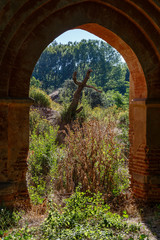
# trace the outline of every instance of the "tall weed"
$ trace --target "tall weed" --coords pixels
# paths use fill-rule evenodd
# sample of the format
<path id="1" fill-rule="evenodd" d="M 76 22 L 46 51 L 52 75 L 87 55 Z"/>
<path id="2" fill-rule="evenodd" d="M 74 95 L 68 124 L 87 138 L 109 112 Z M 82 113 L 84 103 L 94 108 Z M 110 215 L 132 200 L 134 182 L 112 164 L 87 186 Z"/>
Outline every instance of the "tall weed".
<path id="1" fill-rule="evenodd" d="M 33 133 L 33 132 L 37 134 L 37 135 L 44 132 L 48 132 L 50 128 L 51 124 L 48 120 L 41 116 L 40 111 L 37 109 L 32 108 L 30 111 L 29 119 L 30 133 L 30 137 Z"/>
<path id="2" fill-rule="evenodd" d="M 120 133 L 118 137 L 118 138 L 124 145 L 124 152 L 127 158 L 129 157 L 129 150 L 130 146 L 129 141 L 129 111 L 127 110 L 123 111 L 121 111 L 118 116 L 118 128 L 120 129 Z"/>
<path id="3" fill-rule="evenodd" d="M 59 191 L 63 192 L 68 192 L 72 193 L 80 182 L 82 186 L 82 191 L 90 190 L 92 192 L 100 192 L 109 195 L 116 195 L 128 187 L 129 182 L 129 178 L 122 152 L 123 145 L 118 142 L 116 138 L 115 127 L 115 122 L 108 120 L 108 124 L 106 126 L 106 122 L 101 122 L 97 120 L 90 120 L 81 124 L 76 121 L 72 127 L 67 126 L 67 132 L 65 140 L 66 147 L 64 159 L 58 163 L 58 176 L 56 180 L 56 186 Z"/>
<path id="4" fill-rule="evenodd" d="M 48 131 L 43 132 L 42 130 L 38 135 L 36 126 L 31 136 L 30 147 L 30 151 L 28 157 L 28 173 L 27 177 L 28 181 L 28 187 L 31 199 L 33 203 L 37 204 L 42 202 L 46 195 L 51 178 L 50 177 L 51 170 L 53 175 L 55 170 L 56 172 L 57 160 L 56 156 L 57 147 L 55 143 L 56 138 L 57 134 L 57 129 L 55 130 L 52 126 L 48 126 Z"/>

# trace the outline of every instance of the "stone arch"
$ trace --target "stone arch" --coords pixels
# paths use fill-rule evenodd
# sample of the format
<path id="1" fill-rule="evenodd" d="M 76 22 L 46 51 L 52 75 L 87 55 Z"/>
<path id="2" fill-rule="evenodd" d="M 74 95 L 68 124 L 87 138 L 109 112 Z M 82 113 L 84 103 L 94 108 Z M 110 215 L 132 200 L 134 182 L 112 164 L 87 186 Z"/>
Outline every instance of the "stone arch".
<path id="1" fill-rule="evenodd" d="M 159 37 L 160 29 L 159 6 L 156 1 L 142 1 L 124 0 L 120 2 L 113 0 L 72 0 L 68 1 L 60 0 L 41 0 L 33 2 L 32 0 L 21 0 L 21 2 L 10 1 L 4 0 L 0 7 L 0 16 L 1 20 L 0 33 L 0 71 L 1 75 L 0 82 L 0 104 L 2 133 L 1 148 L 2 175 L 0 180 L 2 188 L 0 194 L 5 202 L 12 202 L 16 193 L 19 197 L 27 195 L 25 182 L 26 160 L 28 148 L 28 116 L 30 101 L 28 97 L 29 87 L 29 81 L 34 67 L 41 53 L 44 49 L 52 40 L 65 31 L 74 28 L 81 28 L 97 35 L 105 40 L 118 50 L 126 60 L 131 73 L 131 93 L 130 114 L 130 140 L 131 144 L 130 167 L 132 187 L 136 196 L 143 198 L 155 200 L 160 199 L 157 195 L 157 190 L 160 194 L 159 181 L 158 175 L 160 172 L 160 159 L 154 156 L 160 151 L 160 139 L 158 141 L 157 128 L 160 121 L 160 117 L 154 117 L 159 111 L 160 78 L 160 50 Z M 13 194 L 10 194 L 8 189 L 12 189 Z M 17 134 L 20 129 L 23 134 Z M 151 127 L 154 120 L 155 126 Z M 158 165 L 158 171 L 154 170 Z M 14 141 L 16 136 L 17 142 Z M 21 172 L 20 176 L 17 175 Z"/>

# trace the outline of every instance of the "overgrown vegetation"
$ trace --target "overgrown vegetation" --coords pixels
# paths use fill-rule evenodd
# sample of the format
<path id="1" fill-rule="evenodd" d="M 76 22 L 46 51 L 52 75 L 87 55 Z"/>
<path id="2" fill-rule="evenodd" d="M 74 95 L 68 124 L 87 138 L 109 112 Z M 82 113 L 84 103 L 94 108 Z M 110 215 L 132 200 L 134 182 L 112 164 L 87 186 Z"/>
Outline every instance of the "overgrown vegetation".
<path id="1" fill-rule="evenodd" d="M 135 239 L 131 236 L 137 236 L 137 239 L 141 239 L 140 227 L 135 225 L 131 226 L 126 223 L 124 217 L 110 212 L 109 207 L 106 202 L 116 197 L 125 192 L 129 184 L 129 178 L 127 164 L 124 153 L 125 143 L 118 138 L 123 131 L 122 125 L 125 126 L 128 117 L 127 113 L 123 115 L 120 110 L 116 106 L 105 109 L 101 107 L 92 108 L 85 94 L 83 94 L 80 105 L 83 105 L 83 110 L 78 116 L 77 120 L 65 128 L 65 138 L 63 146 L 57 146 L 56 139 L 58 129 L 52 126 L 49 121 L 42 117 L 38 109 L 33 108 L 30 113 L 30 150 L 28 158 L 28 172 L 27 174 L 28 188 L 32 204 L 37 205 L 43 205 L 45 202 L 45 209 L 48 209 L 48 216 L 40 227 L 30 228 L 26 224 L 24 228 L 19 227 L 10 233 L 5 230 L 15 225 L 7 225 L 7 219 L 5 225 L 1 231 L 1 235 L 5 240 L 10 239 L 105 239 L 127 239 L 129 233 L 131 239 Z M 60 204 L 56 205 L 52 196 L 71 196 L 65 202 L 65 207 L 61 207 Z M 18 219 L 18 215 L 14 214 L 15 218 Z"/>
<path id="2" fill-rule="evenodd" d="M 40 132 L 36 126 L 34 130 L 32 133 L 31 137 L 30 152 L 28 158 L 28 172 L 27 176 L 28 180 L 28 189 L 30 194 L 31 200 L 34 204 L 42 203 L 48 192 L 51 179 L 52 176 L 53 178 L 53 173 L 56 172 L 57 168 L 57 158 L 56 153 L 57 149 L 55 143 L 57 132 L 56 128 L 55 131 L 52 126 L 48 126 L 48 127 L 47 131 L 40 130 Z M 44 124 L 46 124 L 44 119 Z M 52 175 L 51 177 L 51 173 L 52 171 Z"/>
<path id="3" fill-rule="evenodd" d="M 109 118 L 107 123 L 107 121 L 99 121 L 95 119 L 91 119 L 81 124 L 76 121 L 71 127 L 67 126 L 66 129 L 67 134 L 65 140 L 65 152 L 63 160 L 58 163 L 58 176 L 57 180 L 56 185 L 61 193 L 73 193 L 80 182 L 82 186 L 82 191 L 90 190 L 90 191 L 95 193 L 99 191 L 107 196 L 111 196 L 113 197 L 117 195 L 124 190 L 128 189 L 129 181 L 129 176 L 127 170 L 127 165 L 125 161 L 123 152 L 124 144 L 117 141 L 117 134 L 115 131 L 115 122 Z"/>
<path id="4" fill-rule="evenodd" d="M 53 205 L 50 202 L 50 206 L 49 214 L 47 218 L 42 225 L 42 239 L 63 239 L 67 240 L 82 239 L 95 240 L 102 239 L 127 239 L 132 240 L 135 236 L 138 239 L 144 239 L 145 235 L 140 234 L 140 225 L 136 224 L 129 224 L 125 221 L 128 216 L 124 210 L 122 217 L 116 213 L 112 213 L 109 211 L 110 207 L 105 203 L 101 193 L 97 192 L 96 195 L 89 191 L 83 192 L 78 187 L 73 195 L 69 198 L 65 200 L 66 204 L 60 213 L 61 206 Z"/>
<path id="5" fill-rule="evenodd" d="M 125 64 L 120 63 L 120 56 L 109 45 L 102 42 L 94 41 L 82 41 L 79 43 L 64 45 L 57 45 L 55 42 L 44 51 L 35 68 L 31 82 L 30 96 L 35 100 L 34 106 L 30 112 L 30 149 L 28 157 L 28 168 L 27 177 L 28 189 L 32 205 L 40 209 L 45 215 L 42 223 L 32 226 L 27 222 L 18 224 L 23 214 L 16 211 L 9 211 L 4 208 L 0 209 L 0 237 L 4 240 L 23 240 L 27 239 L 36 240 L 61 240 L 74 240 L 78 239 L 91 240 L 116 239 L 123 240 L 145 240 L 150 239 L 141 230 L 140 224 L 128 223 L 127 219 L 129 218 L 127 211 L 120 206 L 121 214 L 115 213 L 116 209 L 109 206 L 112 201 L 119 203 L 119 199 L 124 202 L 129 186 L 128 158 L 129 152 L 128 129 L 129 120 L 128 115 L 129 89 L 128 90 L 129 73 Z M 70 74 L 75 66 L 80 73 L 75 81 L 80 84 L 77 80 L 83 79 L 84 74 L 89 67 L 93 67 L 94 71 L 92 76 L 88 83 L 91 87 L 78 96 L 80 101 L 76 103 L 76 109 L 82 109 L 82 111 L 77 112 L 69 123 L 63 127 L 63 131 L 43 117 L 41 113 L 42 108 L 53 108 L 60 112 L 62 120 L 68 113 L 68 107 L 73 98 L 73 93 L 75 89 L 75 85 L 70 79 Z M 53 88 L 53 84 L 56 88 L 61 87 L 59 103 L 54 103 L 42 88 L 49 92 Z M 63 145 L 57 143 L 57 132 L 63 132 Z M 102 90 L 102 94 L 93 92 L 93 88 L 97 88 L 98 83 L 100 83 L 98 89 Z M 47 66 L 44 68 L 44 57 L 46 57 Z M 61 63 L 57 60 L 57 56 L 61 56 Z M 56 62 L 53 67 L 53 62 Z"/>
<path id="6" fill-rule="evenodd" d="M 125 140 L 127 141 L 126 131 L 123 131 L 117 128 L 116 119 L 121 115 L 116 107 L 109 108 L 105 110 L 101 108 L 97 108 L 91 111 L 91 109 L 83 99 L 84 107 L 84 111 L 90 109 L 90 114 L 88 113 L 86 121 L 81 122 L 81 117 L 70 125 L 66 126 L 64 132 L 65 138 L 63 146 L 56 146 L 56 140 L 57 130 L 45 119 L 40 117 L 40 113 L 35 109 L 32 110 L 30 116 L 30 130 L 31 132 L 30 151 L 28 159 L 28 164 L 29 168 L 28 175 L 29 192 L 30 192 L 32 201 L 37 204 L 42 202 L 46 197 L 48 192 L 58 190 L 60 194 L 65 193 L 72 194 L 75 189 L 81 182 L 83 191 L 89 190 L 93 192 L 97 192 L 99 191 L 107 196 L 114 197 L 126 190 L 129 184 L 129 178 L 126 157 L 124 153 L 127 151 L 126 146 L 123 141 L 119 140 L 121 134 L 125 135 Z M 123 123 L 120 124 L 124 126 Z"/>
<path id="7" fill-rule="evenodd" d="M 49 96 L 42 90 L 38 88 L 32 87 L 30 90 L 30 97 L 34 99 L 34 103 L 33 106 L 38 107 L 51 107 L 51 100 Z"/>
<path id="8" fill-rule="evenodd" d="M 8 209 L 5 207 L 1 207 L 0 210 L 0 238 L 2 234 L 2 233 L 9 228 L 11 228 L 17 226 L 18 223 L 21 218 L 22 214 L 22 212 L 14 211 L 12 211 Z"/>
<path id="9" fill-rule="evenodd" d="M 142 240 L 148 240 L 148 237 L 140 232 L 140 224 L 128 223 L 127 220 L 128 216 L 125 210 L 121 216 L 118 214 L 110 212 L 110 207 L 106 204 L 101 193 L 94 194 L 89 191 L 83 193 L 78 186 L 75 192 L 70 198 L 64 200 L 65 204 L 65 207 L 58 205 L 51 201 L 48 204 L 48 216 L 40 226 L 29 228 L 26 224 L 25 228 L 17 229 L 11 232 L 0 232 L 3 240 L 22 240 L 29 239 L 36 240 L 40 239 L 44 240 L 48 239 L 53 240 L 80 240 L 78 239 L 85 240 L 118 240 L 135 240 L 133 239 Z"/>

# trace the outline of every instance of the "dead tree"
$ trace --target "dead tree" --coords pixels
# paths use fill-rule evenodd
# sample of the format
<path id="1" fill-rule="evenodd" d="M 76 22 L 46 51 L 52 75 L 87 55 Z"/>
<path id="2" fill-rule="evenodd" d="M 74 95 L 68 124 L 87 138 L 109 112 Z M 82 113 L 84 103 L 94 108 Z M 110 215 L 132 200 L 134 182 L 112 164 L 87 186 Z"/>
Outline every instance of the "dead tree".
<path id="1" fill-rule="evenodd" d="M 96 91 L 101 93 L 103 91 L 101 91 L 97 89 L 93 86 L 87 85 L 87 82 L 90 76 L 90 74 L 92 71 L 90 68 L 87 72 L 85 77 L 83 81 L 81 82 L 77 81 L 77 72 L 74 72 L 73 75 L 73 80 L 76 85 L 77 85 L 77 89 L 74 94 L 71 103 L 65 113 L 59 125 L 59 130 L 56 141 L 60 144 L 63 143 L 65 136 L 65 132 L 66 134 L 67 130 L 65 126 L 68 124 L 72 124 L 70 123 L 75 119 L 76 115 L 77 114 L 82 111 L 83 107 L 81 107 L 78 109 L 77 109 L 79 101 L 80 100 L 82 91 L 85 87 L 94 89 Z"/>
<path id="2" fill-rule="evenodd" d="M 81 108 L 77 109 L 78 105 L 81 95 L 82 91 L 85 87 L 94 89 L 95 91 L 100 92 L 101 92 L 101 91 L 97 89 L 93 86 L 87 85 L 87 82 L 90 76 L 90 74 L 92 71 L 90 68 L 87 72 L 85 77 L 83 81 L 81 82 L 77 81 L 77 72 L 74 72 L 73 75 L 73 80 L 76 85 L 77 85 L 77 89 L 74 94 L 73 97 L 72 101 L 66 112 L 64 117 L 64 121 L 68 121 L 69 122 L 75 118 L 76 114 L 80 112 L 83 108 L 84 107 L 79 107 Z"/>

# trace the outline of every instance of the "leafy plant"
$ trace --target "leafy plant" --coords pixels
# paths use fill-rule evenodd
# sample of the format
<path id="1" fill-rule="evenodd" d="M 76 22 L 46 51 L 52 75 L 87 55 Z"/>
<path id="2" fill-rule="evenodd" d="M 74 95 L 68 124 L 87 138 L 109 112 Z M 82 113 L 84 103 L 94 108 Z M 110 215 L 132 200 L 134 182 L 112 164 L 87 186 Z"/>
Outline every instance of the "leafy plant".
<path id="1" fill-rule="evenodd" d="M 33 240 L 37 239 L 36 237 L 36 233 L 34 229 L 30 228 L 28 228 L 27 224 L 25 227 L 20 229 L 14 230 L 10 233 L 11 232 L 6 232 L 3 234 L 3 238 L 1 239 L 6 240 Z"/>
<path id="2" fill-rule="evenodd" d="M 31 86 L 29 96 L 34 99 L 34 103 L 33 106 L 40 107 L 49 107 L 50 109 L 51 105 L 51 100 L 49 96 L 42 90 L 38 88 L 32 87 Z"/>
<path id="3" fill-rule="evenodd" d="M 32 76 L 30 80 L 30 87 L 41 88 L 42 84 L 39 80 L 40 79 L 36 79 L 36 78 Z"/>
<path id="4" fill-rule="evenodd" d="M 49 132 L 50 130 L 51 124 L 48 120 L 41 116 L 40 111 L 41 110 L 37 109 L 32 108 L 30 111 L 29 119 L 30 133 L 30 137 L 32 133 L 33 135 L 33 132 L 38 135 L 41 134 L 46 133 L 44 132 Z"/>
<path id="5" fill-rule="evenodd" d="M 7 231 L 7 229 L 17 225 L 20 219 L 21 219 L 22 213 L 23 212 L 21 212 L 10 210 L 5 207 L 0 207 L 0 238 L 1 236 L 6 229 Z"/>
<path id="6" fill-rule="evenodd" d="M 141 234 L 139 234 L 140 230 L 140 226 L 137 224 L 128 224 L 125 220 L 124 216 L 121 216 L 115 213 L 110 213 L 110 207 L 107 205 L 105 203 L 101 193 L 94 194 L 88 191 L 86 192 L 81 192 L 79 186 L 71 197 L 65 200 L 66 205 L 63 209 L 59 206 L 58 206 L 50 202 L 50 208 L 48 216 L 44 222 L 41 227 L 41 239 L 69 239 L 73 240 L 78 239 L 86 239 L 91 240 L 100 239 L 104 240 L 109 239 L 115 239 L 113 240 L 122 239 L 120 240 L 129 239 L 135 239 L 134 236 L 136 236 L 136 239 L 143 239 Z M 60 207 L 61 211 L 58 211 Z"/>
<path id="7" fill-rule="evenodd" d="M 57 161 L 56 155 L 57 147 L 55 143 L 56 138 L 57 134 L 57 129 L 53 129 L 53 127 L 52 126 L 48 126 L 48 131 L 43 132 L 43 129 L 37 136 L 37 130 L 36 126 L 31 136 L 30 146 L 30 150 L 28 158 L 28 187 L 31 199 L 33 203 L 37 204 L 42 202 L 46 194 L 48 188 L 47 185 L 48 183 L 48 186 L 51 179 L 50 175 L 50 171 L 52 171 L 52 174 L 56 171 Z"/>

